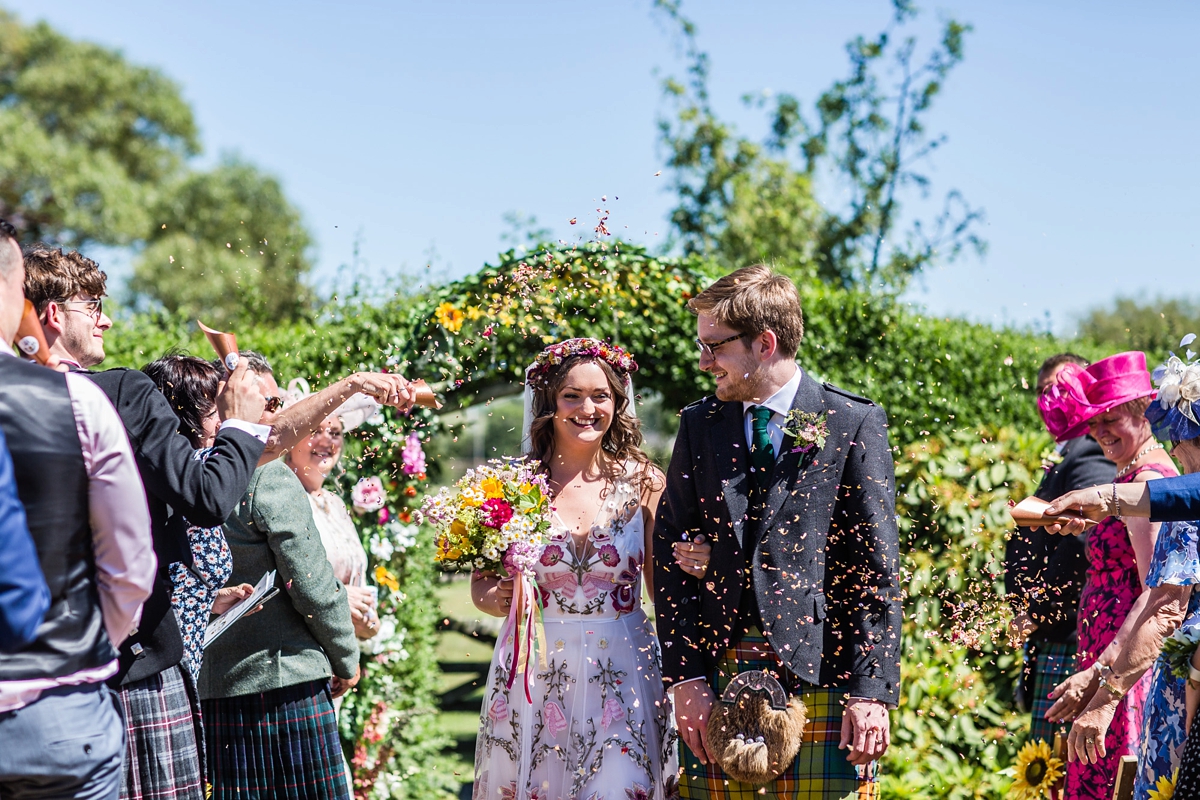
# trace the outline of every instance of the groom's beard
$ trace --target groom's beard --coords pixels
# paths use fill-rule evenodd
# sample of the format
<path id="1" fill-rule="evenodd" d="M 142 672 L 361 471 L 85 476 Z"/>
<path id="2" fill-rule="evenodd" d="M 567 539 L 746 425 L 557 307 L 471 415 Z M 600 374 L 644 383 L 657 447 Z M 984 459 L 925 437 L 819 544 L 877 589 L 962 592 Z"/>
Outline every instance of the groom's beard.
<path id="1" fill-rule="evenodd" d="M 732 371 L 727 372 L 725 377 L 717 386 L 716 395 L 719 400 L 730 402 L 760 402 L 766 399 L 762 394 L 760 387 L 762 383 L 761 376 L 761 366 L 750 374 L 743 371 L 736 374 Z"/>

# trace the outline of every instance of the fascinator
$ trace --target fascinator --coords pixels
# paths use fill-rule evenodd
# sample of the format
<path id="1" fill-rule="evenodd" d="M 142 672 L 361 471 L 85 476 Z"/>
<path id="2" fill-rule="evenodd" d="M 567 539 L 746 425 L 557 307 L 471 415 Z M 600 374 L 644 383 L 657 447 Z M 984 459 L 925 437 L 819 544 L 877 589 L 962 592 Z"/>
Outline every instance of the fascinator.
<path id="1" fill-rule="evenodd" d="M 1144 412 L 1155 436 L 1161 441 L 1181 442 L 1200 437 L 1200 409 L 1196 408 L 1200 401 L 1200 361 L 1194 360 L 1197 354 L 1189 349 L 1185 351 L 1185 360 L 1170 352 L 1167 362 L 1154 369 L 1153 379 L 1159 388 L 1157 401 Z M 1186 347 L 1196 340 L 1195 334 L 1189 334 L 1180 342 L 1180 347 Z"/>
<path id="2" fill-rule="evenodd" d="M 1083 367 L 1074 363 L 1066 363 L 1059 370 L 1054 384 L 1038 397 L 1039 412 L 1048 430 L 1058 443 L 1082 436 L 1087 430 L 1087 420 L 1098 411 L 1088 400 L 1088 390 L 1097 380 Z"/>
<path id="3" fill-rule="evenodd" d="M 1109 356 L 1090 365 L 1085 371 L 1094 379 L 1086 388 L 1087 401 L 1094 407 L 1088 418 L 1104 413 L 1132 400 L 1153 396 L 1155 392 L 1147 366 L 1145 354 L 1140 351 L 1128 351 Z"/>

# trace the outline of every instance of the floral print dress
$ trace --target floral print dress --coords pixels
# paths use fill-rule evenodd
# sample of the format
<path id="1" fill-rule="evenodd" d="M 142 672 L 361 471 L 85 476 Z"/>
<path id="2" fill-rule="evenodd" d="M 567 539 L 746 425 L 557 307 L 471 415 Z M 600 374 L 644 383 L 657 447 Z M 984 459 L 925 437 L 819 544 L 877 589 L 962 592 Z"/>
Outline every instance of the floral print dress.
<path id="1" fill-rule="evenodd" d="M 194 678 L 198 677 L 203 660 L 203 642 L 217 590 L 225 586 L 233 571 L 232 556 L 221 526 L 205 528 L 188 524 L 187 535 L 193 561 L 191 568 L 182 562 L 173 562 L 168 566 L 173 587 L 171 603 L 179 625 L 184 645 L 182 664 Z M 204 460 L 212 449 L 206 448 L 196 451 L 193 457 L 197 460 Z"/>
<path id="2" fill-rule="evenodd" d="M 1161 658 L 1154 663 L 1149 693 L 1144 710 L 1144 718 L 1138 760 L 1138 773 L 1134 789 L 1134 800 L 1147 800 L 1160 778 L 1171 778 L 1180 764 L 1187 735 L 1185 701 L 1186 679 L 1173 676 L 1165 661 Z M 1148 587 L 1170 585 L 1195 587 L 1200 584 L 1200 530 L 1194 522 L 1164 523 L 1158 536 L 1147 580 Z M 1181 630 L 1191 631 L 1200 626 L 1200 593 L 1192 591 Z"/>
<path id="3" fill-rule="evenodd" d="M 519 674 L 507 689 L 514 637 L 506 620 L 489 671 L 476 750 L 474 797 L 478 800 L 659 800 L 677 795 L 676 735 L 661 676 L 658 641 L 641 605 L 645 531 L 638 486 L 628 473 L 613 485 L 582 547 L 555 517 L 549 543 L 543 548 L 536 576 L 544 612 L 545 664 L 537 657 L 529 663 L 532 704 L 525 698 L 525 676 Z"/>
<path id="4" fill-rule="evenodd" d="M 1120 518 L 1110 516 L 1101 521 L 1089 536 L 1087 545 L 1088 569 L 1085 586 L 1081 594 L 1078 613 L 1078 649 L 1075 668 L 1080 671 L 1090 667 L 1115 637 L 1142 588 L 1134 552 L 1127 527 Z M 1151 676 L 1145 673 L 1130 689 L 1119 703 L 1105 738 L 1106 755 L 1095 764 L 1074 761 L 1068 764 L 1064 800 L 1110 800 L 1121 755 L 1136 755 L 1142 722 L 1142 712 Z M 1128 483 L 1145 470 L 1160 474 L 1168 469 L 1156 464 L 1143 466 L 1118 479 L 1116 483 Z"/>

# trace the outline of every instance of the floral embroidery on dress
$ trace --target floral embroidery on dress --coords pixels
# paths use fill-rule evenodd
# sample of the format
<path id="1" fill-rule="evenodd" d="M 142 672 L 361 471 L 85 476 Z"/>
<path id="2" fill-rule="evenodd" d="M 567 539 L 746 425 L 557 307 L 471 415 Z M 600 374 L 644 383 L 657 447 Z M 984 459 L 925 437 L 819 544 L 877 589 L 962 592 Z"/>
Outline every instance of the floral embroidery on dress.
<path id="1" fill-rule="evenodd" d="M 627 477 L 616 481 L 587 536 L 577 541 L 558 519 L 553 524 L 549 541 L 535 566 L 548 646 L 544 664 L 532 680 L 532 703 L 526 700 L 519 680 L 508 691 L 506 666 L 511 644 L 505 630 L 494 655 L 482 709 L 476 753 L 475 798 L 569 798 L 573 800 L 665 800 L 677 794 L 676 741 L 670 702 L 663 689 L 657 640 L 641 606 L 645 532 L 640 497 L 635 482 Z"/>

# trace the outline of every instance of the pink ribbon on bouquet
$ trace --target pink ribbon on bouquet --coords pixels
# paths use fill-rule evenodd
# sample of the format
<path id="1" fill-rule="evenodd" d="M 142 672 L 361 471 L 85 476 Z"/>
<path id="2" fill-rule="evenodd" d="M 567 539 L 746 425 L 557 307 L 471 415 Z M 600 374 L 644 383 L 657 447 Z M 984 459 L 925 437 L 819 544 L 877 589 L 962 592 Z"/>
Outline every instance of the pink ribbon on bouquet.
<path id="1" fill-rule="evenodd" d="M 506 689 L 511 689 L 518 671 L 523 674 L 524 691 L 527 701 L 533 704 L 530 683 L 530 660 L 536 650 L 539 654 L 539 660 L 542 667 L 546 667 L 545 637 L 541 601 L 534 578 L 523 572 L 514 581 L 514 601 L 510 607 L 508 628 L 513 632 L 513 649 Z"/>

